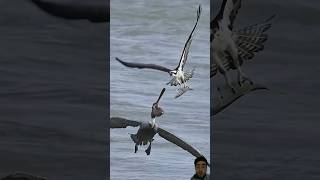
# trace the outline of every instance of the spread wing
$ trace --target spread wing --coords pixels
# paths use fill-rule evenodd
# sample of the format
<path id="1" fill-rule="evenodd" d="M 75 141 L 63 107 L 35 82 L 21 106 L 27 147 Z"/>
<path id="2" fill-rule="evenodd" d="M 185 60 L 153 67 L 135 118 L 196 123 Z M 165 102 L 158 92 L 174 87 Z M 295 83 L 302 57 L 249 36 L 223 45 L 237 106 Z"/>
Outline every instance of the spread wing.
<path id="1" fill-rule="evenodd" d="M 115 117 L 111 117 L 110 120 L 110 128 L 127 128 L 125 127 L 130 126 L 135 127 L 140 126 L 141 122 L 131 120 L 123 119 L 125 118 Z"/>
<path id="2" fill-rule="evenodd" d="M 272 26 L 270 22 L 275 16 L 276 15 L 272 15 L 272 16 L 263 21 L 263 22 L 248 26 L 239 30 L 233 31 L 233 37 L 232 37 L 236 43 L 238 51 L 239 61 L 240 65 L 242 65 L 244 61 L 252 59 L 258 52 L 263 50 L 264 49 L 264 45 L 268 38 L 268 36 L 266 33 Z M 229 54 L 225 53 L 223 57 L 219 57 L 219 59 L 215 59 L 211 56 L 210 77 L 212 77 L 217 74 L 218 68 L 217 62 L 215 61 L 220 61 L 220 62 L 226 70 L 234 69 L 235 67 L 233 65 L 231 56 Z"/>
<path id="3" fill-rule="evenodd" d="M 201 10 L 201 6 L 200 4 L 197 12 L 197 19 L 195 24 L 186 42 L 183 50 L 182 53 L 179 63 L 176 69 L 180 69 L 179 68 L 182 70 L 183 70 L 184 66 L 186 63 L 188 56 L 189 51 L 191 44 L 193 36 L 199 20 L 200 18 L 201 12 L 202 8 Z"/>
<path id="4" fill-rule="evenodd" d="M 233 25 L 237 14 L 239 9 L 241 8 L 241 0 L 224 0 L 219 11 L 219 12 L 211 22 L 210 25 L 211 32 L 210 37 L 210 41 L 212 41 L 214 37 L 213 33 L 214 34 L 219 28 L 219 24 L 218 21 L 221 21 L 222 24 L 225 25 L 231 30 L 233 29 Z"/>
<path id="5" fill-rule="evenodd" d="M 249 60 L 253 58 L 256 53 L 263 50 L 264 48 L 264 44 L 267 40 L 268 39 L 268 35 L 266 33 L 267 30 L 271 28 L 271 26 L 272 26 L 270 22 L 275 16 L 276 15 L 272 15 L 272 16 L 263 21 L 263 22 L 252 25 L 233 32 L 233 38 L 235 41 L 238 49 L 238 53 L 241 60 Z"/>
<path id="6" fill-rule="evenodd" d="M 233 28 L 234 21 L 238 12 L 238 11 L 241 7 L 241 0 L 224 0 L 225 6 L 223 14 L 223 17 L 222 22 L 223 20 L 225 25 L 226 24 L 231 31 Z"/>
<path id="7" fill-rule="evenodd" d="M 93 4 L 81 4 L 74 2 L 75 3 L 69 2 L 55 2 L 47 0 L 29 0 L 35 4 L 40 8 L 46 12 L 54 16 L 55 16 L 68 19 L 87 19 L 93 22 L 109 22 L 109 7 L 108 3 L 101 4 L 97 5 Z"/>
<path id="8" fill-rule="evenodd" d="M 117 62 L 118 61 L 125 66 L 132 68 L 136 68 L 141 69 L 145 68 L 149 69 L 153 69 L 158 70 L 169 73 L 171 70 L 165 67 L 158 65 L 152 64 L 136 63 L 127 62 L 123 61 L 116 57 Z"/>
<path id="9" fill-rule="evenodd" d="M 184 141 L 173 134 L 161 128 L 158 128 L 158 134 L 163 138 L 174 144 L 187 151 L 191 154 L 196 157 L 199 157 L 203 155 L 196 149 Z"/>

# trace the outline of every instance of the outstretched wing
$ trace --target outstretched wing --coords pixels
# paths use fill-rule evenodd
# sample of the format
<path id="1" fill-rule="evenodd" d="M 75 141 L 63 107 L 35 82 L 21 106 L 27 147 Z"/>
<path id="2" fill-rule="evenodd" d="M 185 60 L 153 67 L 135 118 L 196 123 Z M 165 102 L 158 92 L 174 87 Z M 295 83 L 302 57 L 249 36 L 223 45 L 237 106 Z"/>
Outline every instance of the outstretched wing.
<path id="1" fill-rule="evenodd" d="M 125 118 L 115 117 L 111 117 L 110 120 L 110 128 L 127 128 L 125 127 L 130 126 L 135 127 L 140 126 L 141 122 L 131 120 L 123 119 Z"/>
<path id="2" fill-rule="evenodd" d="M 62 2 L 55 2 L 47 0 L 30 0 L 40 8 L 46 12 L 54 16 L 62 18 L 71 19 L 87 19 L 93 22 L 109 22 L 109 8 L 108 4 L 97 4 L 99 5 L 85 3 L 87 4 L 82 3 Z"/>
<path id="3" fill-rule="evenodd" d="M 211 32 L 210 37 L 210 41 L 212 41 L 214 37 L 214 35 L 219 28 L 219 24 L 218 21 L 219 21 L 224 25 L 226 25 L 231 31 L 233 28 L 233 24 L 239 9 L 241 8 L 241 0 L 224 0 L 219 11 L 219 12 L 211 22 L 210 25 Z"/>
<path id="4" fill-rule="evenodd" d="M 171 70 L 165 67 L 158 65 L 152 64 L 136 63 L 127 62 L 123 61 L 116 57 L 117 62 L 118 61 L 125 66 L 132 68 L 136 68 L 141 69 L 145 68 L 149 69 L 153 69 L 158 70 L 169 73 Z"/>
<path id="5" fill-rule="evenodd" d="M 255 54 L 256 53 L 263 50 L 264 48 L 264 43 L 268 40 L 268 36 L 265 32 L 272 27 L 270 22 L 275 16 L 276 15 L 272 15 L 272 16 L 260 23 L 255 24 L 241 29 L 233 32 L 233 38 L 235 41 L 238 49 L 238 53 L 241 60 L 249 60 L 253 58 Z"/>
<path id="6" fill-rule="evenodd" d="M 158 128 L 158 134 L 163 138 L 176 145 L 192 154 L 193 156 L 198 157 L 202 156 L 202 154 L 196 149 L 184 141 L 173 134 L 161 128 Z"/>
<path id="7" fill-rule="evenodd" d="M 276 15 L 272 15 L 272 16 L 263 21 L 263 22 L 248 26 L 239 30 L 233 31 L 233 37 L 232 37 L 236 43 L 238 51 L 239 61 L 239 62 L 241 66 L 244 62 L 244 61 L 252 59 L 255 55 L 255 54 L 264 49 L 264 44 L 267 40 L 268 38 L 268 34 L 267 36 L 266 31 L 270 29 L 272 26 L 270 22 L 275 16 Z M 223 57 L 219 57 L 220 62 L 226 70 L 234 69 L 235 68 L 232 63 L 232 58 L 229 54 L 225 53 Z M 211 62 L 210 77 L 212 77 L 217 74 L 218 70 L 218 66 L 216 62 L 217 60 L 212 57 Z"/>
<path id="8" fill-rule="evenodd" d="M 200 18 L 201 12 L 202 8 L 201 10 L 201 6 L 200 4 L 197 12 L 197 19 L 195 24 L 186 42 L 183 50 L 182 53 L 179 63 L 176 69 L 180 69 L 179 68 L 182 70 L 183 70 L 184 66 L 186 63 L 188 56 L 189 51 L 191 44 L 193 36 L 199 20 Z"/>
<path id="9" fill-rule="evenodd" d="M 234 29 L 233 28 L 234 21 L 238 12 L 238 11 L 241 7 L 241 0 L 224 0 L 225 6 L 224 12 L 223 13 L 223 17 L 222 21 L 227 25 L 230 30 Z"/>

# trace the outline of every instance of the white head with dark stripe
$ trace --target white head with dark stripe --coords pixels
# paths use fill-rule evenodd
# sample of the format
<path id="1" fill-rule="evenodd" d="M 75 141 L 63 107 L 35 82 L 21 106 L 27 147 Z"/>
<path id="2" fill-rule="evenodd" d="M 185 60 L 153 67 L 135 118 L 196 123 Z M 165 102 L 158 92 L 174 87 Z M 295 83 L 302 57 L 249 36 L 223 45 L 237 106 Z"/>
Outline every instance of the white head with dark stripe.
<path id="1" fill-rule="evenodd" d="M 178 71 L 176 70 L 172 70 L 169 72 L 170 76 L 176 77 L 174 76 L 176 76 Z"/>

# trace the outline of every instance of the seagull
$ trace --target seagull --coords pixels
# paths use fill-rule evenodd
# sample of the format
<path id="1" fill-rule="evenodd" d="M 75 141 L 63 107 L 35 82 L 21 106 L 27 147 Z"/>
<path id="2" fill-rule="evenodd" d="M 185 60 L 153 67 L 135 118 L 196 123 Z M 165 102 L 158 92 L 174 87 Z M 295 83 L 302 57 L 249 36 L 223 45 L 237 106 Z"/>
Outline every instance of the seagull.
<path id="1" fill-rule="evenodd" d="M 109 22 L 109 7 L 108 3 L 98 4 L 87 3 L 87 4 L 75 2 L 58 2 L 50 0 L 29 0 L 36 5 L 41 9 L 51 15 L 62 18 L 69 19 L 87 19 L 92 22 L 98 23 Z"/>
<path id="2" fill-rule="evenodd" d="M 184 71 L 184 67 L 187 61 L 189 51 L 194 33 L 201 15 L 201 5 L 199 5 L 199 7 L 197 11 L 197 17 L 196 22 L 185 44 L 178 66 L 174 69 L 170 69 L 163 66 L 158 65 L 154 64 L 148 64 L 140 63 L 126 62 L 116 57 L 116 60 L 120 62 L 122 64 L 128 67 L 141 69 L 145 68 L 157 70 L 169 73 L 169 74 L 172 78 L 172 80 L 166 84 L 169 85 L 169 84 L 172 86 L 183 85 L 183 88 L 189 88 L 186 84 L 187 81 L 192 78 L 194 72 L 194 68 L 191 72 Z"/>
<path id="3" fill-rule="evenodd" d="M 154 139 L 152 138 L 157 134 L 158 134 L 165 139 L 173 143 L 197 157 L 201 156 L 201 153 L 190 145 L 188 144 L 184 141 L 173 134 L 159 127 L 158 126 L 155 121 L 155 118 L 158 117 L 162 116 L 164 113 L 163 109 L 158 105 L 160 99 L 165 91 L 165 88 L 163 88 L 159 95 L 158 99 L 154 104 L 153 102 L 151 114 L 152 121 L 148 122 L 149 123 L 123 119 L 125 118 L 115 117 L 111 117 L 110 120 L 110 128 L 126 128 L 127 126 L 138 127 L 139 125 L 138 133 L 129 135 L 135 144 L 135 154 L 138 150 L 138 145 L 145 145 L 149 144 L 148 148 L 145 151 L 147 155 L 150 155 L 151 149 L 151 144 Z"/>
<path id="4" fill-rule="evenodd" d="M 257 52 L 264 49 L 264 44 L 268 37 L 265 33 L 271 26 L 270 21 L 276 16 L 273 15 L 264 21 L 244 28 L 239 30 L 234 30 L 233 27 L 234 21 L 239 10 L 241 6 L 241 0 L 223 0 L 223 2 L 219 12 L 215 18 L 211 21 L 210 26 L 211 32 L 210 36 L 212 60 L 211 64 L 211 68 L 210 77 L 216 76 L 217 72 L 221 73 L 224 77 L 227 84 L 235 94 L 235 91 L 231 84 L 227 73 L 230 69 L 237 70 L 238 85 L 239 83 L 240 87 L 244 81 L 247 80 L 252 84 L 252 82 L 242 71 L 240 67 L 243 63 L 245 61 L 252 59 Z"/>

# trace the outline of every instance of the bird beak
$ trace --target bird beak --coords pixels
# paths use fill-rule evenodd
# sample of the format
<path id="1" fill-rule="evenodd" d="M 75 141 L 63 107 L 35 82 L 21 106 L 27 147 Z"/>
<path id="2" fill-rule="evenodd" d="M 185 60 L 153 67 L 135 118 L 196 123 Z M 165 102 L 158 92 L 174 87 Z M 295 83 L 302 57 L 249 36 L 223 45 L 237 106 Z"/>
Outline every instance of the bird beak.
<path id="1" fill-rule="evenodd" d="M 163 88 L 159 96 L 157 101 L 156 102 L 157 105 L 160 100 L 166 89 L 164 88 Z"/>

